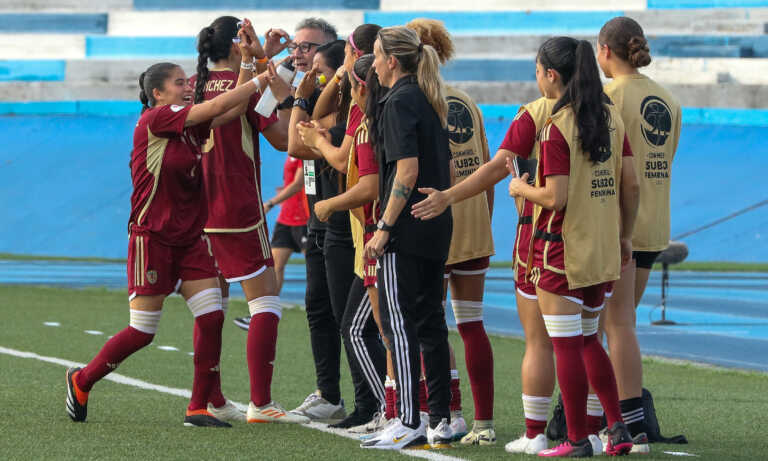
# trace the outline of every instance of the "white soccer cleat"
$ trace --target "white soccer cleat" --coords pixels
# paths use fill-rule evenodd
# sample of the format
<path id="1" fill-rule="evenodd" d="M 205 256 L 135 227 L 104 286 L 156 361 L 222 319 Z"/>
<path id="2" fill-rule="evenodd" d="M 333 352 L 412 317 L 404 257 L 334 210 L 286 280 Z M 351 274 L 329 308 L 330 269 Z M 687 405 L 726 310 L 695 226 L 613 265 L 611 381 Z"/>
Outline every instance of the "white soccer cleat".
<path id="1" fill-rule="evenodd" d="M 377 432 L 383 428 L 388 421 L 385 416 L 383 412 L 376 412 L 373 416 L 371 420 L 363 424 L 349 428 L 348 432 L 355 434 L 366 434 L 370 433 Z"/>
<path id="2" fill-rule="evenodd" d="M 417 428 L 411 428 L 403 425 L 399 418 L 395 418 L 391 424 L 376 437 L 372 438 L 361 443 L 361 448 L 370 448 L 392 450 L 397 450 L 411 448 L 415 448 L 422 449 L 428 446 L 427 442 L 426 429 L 423 423 Z"/>
<path id="3" fill-rule="evenodd" d="M 372 440 L 370 439 L 376 438 L 391 425 L 397 421 L 397 418 L 393 418 L 388 420 L 383 415 L 381 419 L 369 422 L 366 426 L 366 429 L 370 432 L 364 434 L 359 437 L 361 441 Z"/>
<path id="4" fill-rule="evenodd" d="M 305 417 L 312 421 L 331 424 L 340 422 L 347 416 L 343 401 L 341 399 L 338 405 L 333 405 L 321 396 L 319 391 L 315 391 L 308 396 L 300 406 L 290 411 L 292 414 Z"/>
<path id="5" fill-rule="evenodd" d="M 427 440 L 431 448 L 435 449 L 444 448 L 450 448 L 454 435 L 450 424 L 448 423 L 447 418 L 443 418 L 438 425 L 434 429 L 427 425 Z"/>
<path id="6" fill-rule="evenodd" d="M 547 440 L 545 434 L 539 434 L 532 439 L 527 438 L 524 433 L 520 438 L 510 442 L 505 445 L 505 450 L 510 453 L 515 453 L 536 454 L 548 448 Z"/>
<path id="7" fill-rule="evenodd" d="M 642 432 L 633 437 L 633 445 L 630 453 L 641 454 L 649 454 L 651 450 L 650 447 L 648 438 L 646 433 Z"/>
<path id="8" fill-rule="evenodd" d="M 226 402 L 223 406 L 216 408 L 210 402 L 207 407 L 208 412 L 216 418 L 220 420 L 232 422 L 246 422 L 247 418 L 245 412 L 241 410 L 230 401 L 226 399 Z"/>
<path id="9" fill-rule="evenodd" d="M 462 438 L 460 442 L 464 445 L 482 445 L 480 446 L 494 445 L 496 442 L 496 436 L 494 428 L 488 428 L 486 429 L 474 429 L 468 433 Z"/>
<path id="10" fill-rule="evenodd" d="M 469 431 L 466 422 L 461 414 L 456 415 L 451 417 L 451 421 L 450 426 L 454 436 L 454 440 L 459 440 L 466 435 Z"/>
<path id="11" fill-rule="evenodd" d="M 269 423 L 300 424 L 309 423 L 310 419 L 304 416 L 290 413 L 285 411 L 281 405 L 273 401 L 262 407 L 256 406 L 250 401 L 247 413 L 247 423 Z"/>
<path id="12" fill-rule="evenodd" d="M 604 450 L 603 443 L 597 435 L 593 434 L 588 434 L 588 438 L 592 446 L 593 452 L 593 456 L 598 456 L 604 454 Z"/>

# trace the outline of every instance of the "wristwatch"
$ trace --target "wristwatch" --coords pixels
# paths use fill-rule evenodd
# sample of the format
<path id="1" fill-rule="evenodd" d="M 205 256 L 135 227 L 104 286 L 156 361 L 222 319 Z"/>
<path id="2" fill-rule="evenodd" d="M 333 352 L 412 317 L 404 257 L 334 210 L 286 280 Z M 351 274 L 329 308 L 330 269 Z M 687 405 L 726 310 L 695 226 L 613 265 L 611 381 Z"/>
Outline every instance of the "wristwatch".
<path id="1" fill-rule="evenodd" d="M 293 96 L 288 96 L 276 107 L 280 110 L 288 109 L 292 107 L 294 103 L 295 100 Z"/>
<path id="2" fill-rule="evenodd" d="M 307 99 L 303 98 L 296 98 L 293 103 L 293 107 L 298 107 L 305 111 L 306 112 L 308 112 L 309 105 L 309 101 Z"/>
<path id="3" fill-rule="evenodd" d="M 377 229 L 380 230 L 387 232 L 391 232 L 393 230 L 394 226 L 387 225 L 384 221 L 383 219 L 380 219 L 377 224 Z"/>

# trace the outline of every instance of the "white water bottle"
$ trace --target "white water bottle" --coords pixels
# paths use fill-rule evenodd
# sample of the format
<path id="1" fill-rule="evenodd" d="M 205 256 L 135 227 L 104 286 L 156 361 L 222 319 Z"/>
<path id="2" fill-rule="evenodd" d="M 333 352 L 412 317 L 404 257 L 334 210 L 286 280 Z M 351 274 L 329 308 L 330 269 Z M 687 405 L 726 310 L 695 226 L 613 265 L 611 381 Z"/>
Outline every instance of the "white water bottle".
<path id="1" fill-rule="evenodd" d="M 265 117 L 269 117 L 274 111 L 279 102 L 272 93 L 271 89 L 268 85 L 265 91 L 259 100 L 255 108 L 256 112 Z M 295 69 L 289 59 L 283 62 L 277 69 L 277 76 L 286 82 L 286 83 L 291 84 L 296 73 Z"/>

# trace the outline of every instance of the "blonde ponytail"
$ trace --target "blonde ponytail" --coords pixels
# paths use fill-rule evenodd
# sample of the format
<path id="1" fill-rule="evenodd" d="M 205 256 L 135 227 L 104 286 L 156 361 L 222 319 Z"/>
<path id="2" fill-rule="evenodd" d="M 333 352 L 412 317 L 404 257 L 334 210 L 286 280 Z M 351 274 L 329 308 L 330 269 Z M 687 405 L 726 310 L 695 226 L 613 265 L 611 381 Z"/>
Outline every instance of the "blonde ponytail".
<path id="1" fill-rule="evenodd" d="M 378 36 L 382 51 L 387 55 L 395 56 L 404 73 L 415 74 L 420 88 L 438 116 L 443 127 L 447 126 L 447 118 L 448 108 L 445 98 L 444 84 L 439 72 L 439 56 L 436 50 L 431 46 L 422 44 L 417 33 L 405 27 L 399 26 L 380 29 Z"/>
<path id="2" fill-rule="evenodd" d="M 441 126 L 445 128 L 447 124 L 448 105 L 446 101 L 444 84 L 439 72 L 439 58 L 437 52 L 432 46 L 426 45 L 421 45 L 421 56 L 418 63 L 417 74 L 418 84 L 440 119 Z"/>

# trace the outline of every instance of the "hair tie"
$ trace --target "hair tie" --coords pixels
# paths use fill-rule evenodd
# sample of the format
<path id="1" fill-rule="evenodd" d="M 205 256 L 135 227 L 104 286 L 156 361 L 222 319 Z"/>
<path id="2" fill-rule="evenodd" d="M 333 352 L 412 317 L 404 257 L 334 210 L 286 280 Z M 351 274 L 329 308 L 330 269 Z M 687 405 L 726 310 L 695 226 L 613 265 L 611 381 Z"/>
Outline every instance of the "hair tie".
<path id="1" fill-rule="evenodd" d="M 348 40 L 354 52 L 357 56 L 359 58 L 365 53 L 357 47 L 354 42 L 353 35 L 353 33 L 350 33 Z"/>
<path id="2" fill-rule="evenodd" d="M 351 73 L 356 81 L 361 85 L 364 86 L 366 86 L 366 82 L 358 76 L 354 70 Z"/>

